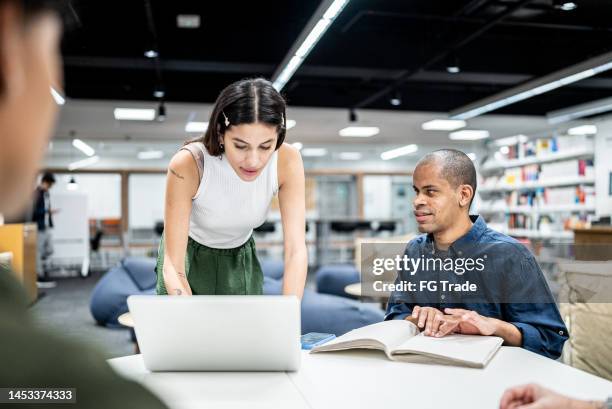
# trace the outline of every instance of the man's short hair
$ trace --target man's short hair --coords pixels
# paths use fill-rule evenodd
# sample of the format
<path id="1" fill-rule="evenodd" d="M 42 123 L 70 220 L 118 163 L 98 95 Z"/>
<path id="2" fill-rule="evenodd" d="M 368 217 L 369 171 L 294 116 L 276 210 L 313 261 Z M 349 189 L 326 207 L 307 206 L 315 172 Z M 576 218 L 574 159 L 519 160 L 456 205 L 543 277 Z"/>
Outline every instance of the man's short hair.
<path id="1" fill-rule="evenodd" d="M 448 181 L 451 186 L 455 188 L 463 184 L 471 186 L 473 190 L 473 195 L 470 201 L 470 207 L 476 192 L 477 184 L 477 177 L 476 170 L 472 161 L 464 152 L 453 149 L 441 149 L 432 152 L 424 156 L 417 164 L 417 166 L 427 164 L 433 162 L 441 164 L 441 176 Z"/>
<path id="2" fill-rule="evenodd" d="M 50 172 L 45 172 L 42 177 L 41 182 L 46 182 L 50 184 L 54 184 L 56 181 L 54 174 Z"/>

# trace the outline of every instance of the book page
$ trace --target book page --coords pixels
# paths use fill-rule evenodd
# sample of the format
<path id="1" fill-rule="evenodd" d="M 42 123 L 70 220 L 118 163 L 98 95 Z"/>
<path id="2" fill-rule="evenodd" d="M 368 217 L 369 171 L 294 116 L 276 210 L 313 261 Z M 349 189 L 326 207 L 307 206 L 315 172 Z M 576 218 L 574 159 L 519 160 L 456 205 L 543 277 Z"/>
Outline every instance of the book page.
<path id="1" fill-rule="evenodd" d="M 455 363 L 462 364 L 467 366 L 484 367 L 502 344 L 503 339 L 491 336 L 469 335 L 463 335 L 457 334 L 439 338 L 425 336 L 420 334 L 398 345 L 392 352 L 393 358 L 399 360 L 410 360 L 410 357 L 401 357 L 402 354 L 418 354 L 445 359 Z"/>
<path id="2" fill-rule="evenodd" d="M 412 337 L 418 334 L 419 331 L 416 325 L 404 320 L 391 320 L 373 324 L 353 330 L 337 338 L 317 347 L 313 348 L 311 352 L 319 352 L 358 348 L 377 349 L 383 349 L 388 352 Z"/>

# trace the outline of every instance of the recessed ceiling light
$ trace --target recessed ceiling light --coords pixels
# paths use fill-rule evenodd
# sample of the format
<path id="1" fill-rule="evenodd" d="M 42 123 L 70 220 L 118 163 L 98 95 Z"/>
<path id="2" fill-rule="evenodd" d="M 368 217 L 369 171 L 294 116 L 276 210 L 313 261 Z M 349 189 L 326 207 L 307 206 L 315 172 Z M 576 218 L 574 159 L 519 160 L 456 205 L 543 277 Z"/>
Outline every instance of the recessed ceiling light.
<path id="1" fill-rule="evenodd" d="M 73 139 L 72 144 L 74 147 L 78 149 L 86 155 L 91 157 L 95 155 L 95 151 L 92 147 L 81 140 L 79 139 Z"/>
<path id="2" fill-rule="evenodd" d="M 460 68 L 459 66 L 455 66 L 451 65 L 446 67 L 447 72 L 450 73 L 455 74 L 460 72 Z"/>
<path id="3" fill-rule="evenodd" d="M 596 125 L 584 125 L 580 126 L 579 126 L 568 129 L 567 133 L 570 135 L 585 135 L 596 134 L 598 130 Z"/>
<path id="4" fill-rule="evenodd" d="M 206 132 L 208 126 L 208 122 L 199 122 L 191 121 L 187 123 L 185 127 L 185 131 L 191 133 L 201 133 Z"/>
<path id="5" fill-rule="evenodd" d="M 376 135 L 381 131 L 378 127 L 351 126 L 345 128 L 344 128 L 339 131 L 339 135 L 343 137 L 370 137 Z"/>
<path id="6" fill-rule="evenodd" d="M 144 56 L 148 58 L 154 58 L 158 57 L 158 52 L 155 50 L 152 49 L 145 51 Z"/>
<path id="7" fill-rule="evenodd" d="M 287 119 L 286 122 L 286 130 L 291 129 L 296 126 L 296 121 L 292 119 Z"/>
<path id="8" fill-rule="evenodd" d="M 380 157 L 384 160 L 388 160 L 413 153 L 414 153 L 418 150 L 418 146 L 415 144 L 411 144 L 402 147 L 383 152 Z"/>
<path id="9" fill-rule="evenodd" d="M 155 119 L 156 114 L 155 109 L 149 108 L 145 109 L 127 108 L 114 108 L 114 116 L 116 120 L 130 120 L 151 121 Z"/>
<path id="10" fill-rule="evenodd" d="M 485 130 L 463 130 L 459 131 L 453 132 L 448 135 L 451 140 L 477 140 L 484 139 L 489 137 L 489 132 Z"/>
<path id="11" fill-rule="evenodd" d="M 555 2 L 555 8 L 559 9 L 563 11 L 571 11 L 577 8 L 577 4 L 575 2 L 567 1 L 562 1 L 564 0 Z"/>
<path id="12" fill-rule="evenodd" d="M 327 154 L 327 150 L 324 148 L 303 148 L 301 151 L 302 156 L 311 157 L 319 157 L 324 156 Z"/>
<path id="13" fill-rule="evenodd" d="M 296 148 L 297 150 L 301 150 L 303 148 L 303 144 L 300 142 L 295 142 L 291 144 L 293 145 L 292 146 Z"/>
<path id="14" fill-rule="evenodd" d="M 143 160 L 159 159 L 163 157 L 164 156 L 164 152 L 159 150 L 151 150 L 147 151 L 142 151 L 137 154 L 138 159 Z"/>
<path id="15" fill-rule="evenodd" d="M 338 158 L 342 160 L 359 160 L 362 158 L 362 154 L 359 152 L 341 152 L 338 154 Z"/>
<path id="16" fill-rule="evenodd" d="M 191 29 L 195 29 L 200 27 L 201 21 L 200 15 L 192 14 L 178 14 L 177 17 L 177 27 L 180 28 Z"/>
<path id="17" fill-rule="evenodd" d="M 512 136 L 498 139 L 494 141 L 495 145 L 500 146 L 506 146 L 515 145 L 519 143 L 523 143 L 527 141 L 528 139 L 529 138 L 525 135 L 520 134 L 518 135 Z"/>
<path id="18" fill-rule="evenodd" d="M 466 126 L 466 121 L 461 120 L 441 119 L 435 119 L 430 121 L 429 121 L 422 124 L 422 129 L 425 130 L 453 131 L 462 128 Z"/>

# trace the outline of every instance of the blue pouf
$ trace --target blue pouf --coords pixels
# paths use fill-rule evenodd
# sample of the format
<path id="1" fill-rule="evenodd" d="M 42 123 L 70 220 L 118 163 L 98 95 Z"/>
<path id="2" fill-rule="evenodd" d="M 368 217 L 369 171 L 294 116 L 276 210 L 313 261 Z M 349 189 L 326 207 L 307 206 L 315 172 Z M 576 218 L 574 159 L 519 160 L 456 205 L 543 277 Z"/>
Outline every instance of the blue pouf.
<path id="1" fill-rule="evenodd" d="M 356 283 L 360 281 L 359 271 L 351 264 L 330 264 L 319 268 L 316 273 L 316 279 L 317 291 L 320 293 L 330 294 L 350 298 L 356 298 L 349 295 L 343 290 L 347 285 Z"/>

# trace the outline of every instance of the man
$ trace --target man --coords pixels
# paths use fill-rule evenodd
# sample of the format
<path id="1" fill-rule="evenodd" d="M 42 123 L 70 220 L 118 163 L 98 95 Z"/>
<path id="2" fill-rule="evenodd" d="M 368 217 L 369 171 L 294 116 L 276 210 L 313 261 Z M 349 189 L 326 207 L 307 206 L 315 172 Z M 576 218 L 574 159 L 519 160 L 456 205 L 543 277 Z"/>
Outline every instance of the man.
<path id="1" fill-rule="evenodd" d="M 56 10 L 64 3 L 59 0 L 0 0 L 0 192 L 0 214 L 17 215 L 31 195 L 29 184 L 22 182 L 35 179 L 57 112 L 57 107 L 50 93 L 50 86 L 60 88 L 60 68 L 59 45 L 61 26 Z M 164 408 L 163 404 L 140 385 L 125 380 L 114 373 L 101 356 L 76 342 L 64 340 L 59 335 L 48 333 L 35 327 L 26 309 L 25 296 L 9 271 L 0 270 L 0 388 L 76 388 L 76 403 L 53 406 L 76 408 Z M 22 408 L 42 406 L 25 404 L 13 405 Z"/>
<path id="2" fill-rule="evenodd" d="M 407 245 L 405 256 L 421 263 L 418 271 L 399 270 L 398 280 L 422 285 L 421 281 L 435 284 L 415 287 L 416 291 L 392 292 L 385 319 L 406 319 L 416 324 L 428 336 L 442 337 L 452 333 L 494 335 L 503 338 L 505 345 L 518 346 L 551 358 L 558 358 L 568 334 L 543 275 L 535 259 L 525 246 L 512 238 L 488 228 L 481 216 L 469 217 L 469 209 L 476 190 L 476 170 L 468 156 L 458 150 L 442 149 L 427 155 L 418 162 L 413 175 L 413 185 L 416 195 L 413 204 L 419 231 L 426 234 L 417 237 Z"/>
<path id="3" fill-rule="evenodd" d="M 34 196 L 34 203 L 32 215 L 32 221 L 37 224 L 37 262 L 36 267 L 39 280 L 47 280 L 48 260 L 53 253 L 53 246 L 51 229 L 54 228 L 52 215 L 56 213 L 57 209 L 51 209 L 49 191 L 55 183 L 55 178 L 53 174 L 49 172 L 45 172 L 42 177 L 39 186 L 37 186 Z"/>

